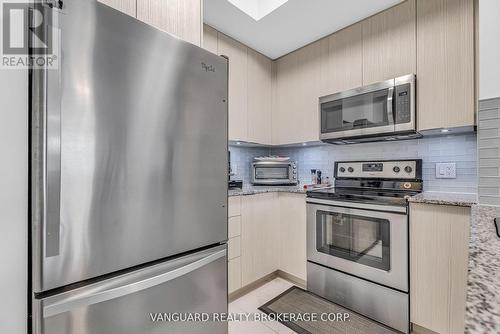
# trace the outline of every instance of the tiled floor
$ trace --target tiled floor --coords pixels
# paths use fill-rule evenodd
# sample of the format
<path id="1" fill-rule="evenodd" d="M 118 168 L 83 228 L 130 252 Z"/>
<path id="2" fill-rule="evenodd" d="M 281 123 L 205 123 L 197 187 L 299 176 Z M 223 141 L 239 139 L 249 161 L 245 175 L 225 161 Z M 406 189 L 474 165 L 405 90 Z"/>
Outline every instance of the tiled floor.
<path id="1" fill-rule="evenodd" d="M 293 284 L 281 278 L 276 278 L 271 281 L 243 296 L 235 300 L 229 304 L 229 313 L 261 313 L 258 308 L 284 291 L 293 286 Z M 293 334 L 295 332 L 278 322 L 274 321 L 261 322 L 255 321 L 243 321 L 239 322 L 229 322 L 229 334 L 273 334 L 277 333 L 282 334 Z"/>

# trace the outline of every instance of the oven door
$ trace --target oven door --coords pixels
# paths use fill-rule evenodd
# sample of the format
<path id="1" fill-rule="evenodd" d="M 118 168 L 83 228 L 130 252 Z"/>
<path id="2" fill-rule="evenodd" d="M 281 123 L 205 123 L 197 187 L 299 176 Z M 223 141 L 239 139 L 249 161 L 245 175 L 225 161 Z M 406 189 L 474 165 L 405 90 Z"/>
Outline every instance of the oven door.
<path id="1" fill-rule="evenodd" d="M 395 128 L 393 111 L 394 79 L 360 88 L 320 98 L 320 140 L 337 139 L 343 139 L 353 137 L 371 136 L 391 133 L 395 132 Z"/>
<path id="2" fill-rule="evenodd" d="M 407 215 L 403 213 L 369 210 L 351 207 L 349 205 L 357 206 L 361 204 L 328 201 L 330 205 L 308 202 L 307 207 L 307 252 L 308 260 L 324 266 L 406 292 L 408 291 L 408 222 Z"/>

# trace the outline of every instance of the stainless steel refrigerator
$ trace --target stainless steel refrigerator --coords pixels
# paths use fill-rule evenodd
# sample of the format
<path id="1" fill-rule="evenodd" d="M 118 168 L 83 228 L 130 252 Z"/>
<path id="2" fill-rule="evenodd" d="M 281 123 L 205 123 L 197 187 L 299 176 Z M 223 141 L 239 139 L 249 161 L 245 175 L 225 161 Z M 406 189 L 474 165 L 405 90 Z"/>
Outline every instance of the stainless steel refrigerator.
<path id="1" fill-rule="evenodd" d="M 60 61 L 58 69 L 33 69 L 30 76 L 31 116 L 31 213 L 31 309 L 29 323 L 34 334 L 227 333 L 227 325 L 219 322 L 185 322 L 153 321 L 154 313 L 227 312 L 227 60 L 176 38 L 93 0 L 65 0 L 43 8 L 53 14 L 52 20 L 44 23 L 46 33 L 56 28 Z"/>

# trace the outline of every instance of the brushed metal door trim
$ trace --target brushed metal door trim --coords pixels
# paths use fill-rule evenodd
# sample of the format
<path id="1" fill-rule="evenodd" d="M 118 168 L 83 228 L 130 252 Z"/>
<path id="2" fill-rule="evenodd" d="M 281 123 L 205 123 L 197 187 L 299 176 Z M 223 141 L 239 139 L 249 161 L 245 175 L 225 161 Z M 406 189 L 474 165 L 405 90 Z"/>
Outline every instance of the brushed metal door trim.
<path id="1" fill-rule="evenodd" d="M 49 257 L 58 256 L 60 251 L 60 227 L 61 223 L 60 219 L 61 195 L 61 96 L 60 92 L 61 86 L 61 75 L 60 68 L 56 70 L 45 70 L 47 73 L 46 77 L 47 81 L 46 86 L 46 110 L 47 114 L 46 123 L 46 171 L 45 194 L 46 200 L 45 219 L 45 257 Z M 53 12 L 54 20 L 57 20 L 57 12 Z"/>
<path id="2" fill-rule="evenodd" d="M 84 288 L 78 292 L 71 292 L 67 297 L 63 295 L 59 297 L 57 301 L 50 302 L 50 297 L 43 307 L 43 317 L 45 318 L 57 315 L 79 307 L 92 305 L 121 297 L 162 284 L 188 274 L 221 258 L 226 256 L 227 252 L 224 245 L 209 253 L 200 258 L 200 254 L 194 254 L 183 259 L 184 265 L 167 272 L 153 276 L 151 276 L 150 270 L 145 270 L 140 277 L 136 277 L 136 281 L 126 283 L 122 285 L 115 286 L 112 281 L 107 281 Z M 157 266 L 167 267 L 172 264 L 168 262 Z M 157 272 L 159 268 L 151 268 Z M 110 288 L 106 288 L 109 284 Z"/>
<path id="3" fill-rule="evenodd" d="M 340 207 L 314 204 L 308 202 L 307 209 L 307 259 L 337 270 L 403 291 L 409 291 L 408 276 L 409 267 L 408 260 L 409 249 L 408 240 L 408 216 L 403 214 Z M 335 213 L 340 213 L 386 219 L 390 221 L 390 270 L 387 271 L 351 261 L 341 258 L 319 252 L 316 248 L 316 212 L 319 210 Z"/>

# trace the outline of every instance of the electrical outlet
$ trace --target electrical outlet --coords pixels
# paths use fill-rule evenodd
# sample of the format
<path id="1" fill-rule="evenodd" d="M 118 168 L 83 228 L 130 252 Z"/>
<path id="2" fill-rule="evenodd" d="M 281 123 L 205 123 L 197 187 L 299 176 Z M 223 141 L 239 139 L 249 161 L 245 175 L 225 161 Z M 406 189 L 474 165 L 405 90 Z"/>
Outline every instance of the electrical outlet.
<path id="1" fill-rule="evenodd" d="M 436 178 L 441 179 L 452 179 L 456 178 L 456 163 L 436 163 Z"/>

